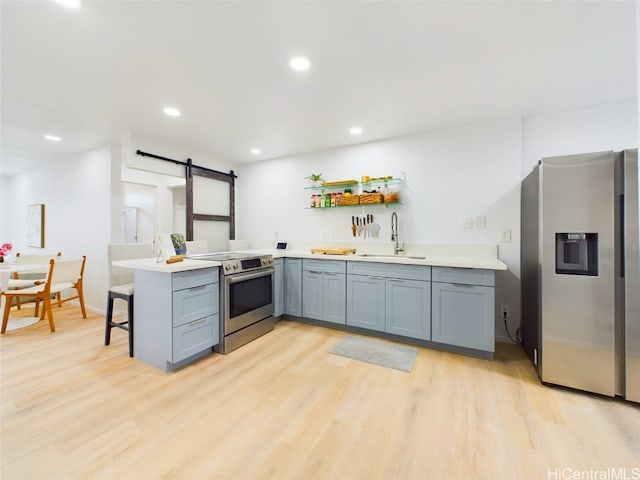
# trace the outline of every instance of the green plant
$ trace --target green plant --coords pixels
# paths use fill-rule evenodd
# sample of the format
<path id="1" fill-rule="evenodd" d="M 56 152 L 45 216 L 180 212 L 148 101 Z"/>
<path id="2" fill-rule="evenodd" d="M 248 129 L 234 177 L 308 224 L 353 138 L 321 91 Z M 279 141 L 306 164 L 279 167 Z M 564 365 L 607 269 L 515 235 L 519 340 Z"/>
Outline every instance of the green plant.
<path id="1" fill-rule="evenodd" d="M 324 181 L 324 180 L 321 173 L 319 174 L 312 173 L 304 178 L 312 182 L 317 182 Z"/>

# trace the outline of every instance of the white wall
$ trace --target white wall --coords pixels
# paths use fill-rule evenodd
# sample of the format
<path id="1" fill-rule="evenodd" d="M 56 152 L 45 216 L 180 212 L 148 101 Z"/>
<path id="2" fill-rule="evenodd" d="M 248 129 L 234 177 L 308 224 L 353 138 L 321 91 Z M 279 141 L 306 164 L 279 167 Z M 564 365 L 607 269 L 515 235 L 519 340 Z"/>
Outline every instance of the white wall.
<path id="1" fill-rule="evenodd" d="M 365 174 L 373 177 L 389 175 L 406 178 L 406 187 L 401 192 L 404 204 L 396 207 L 372 207 L 367 209 L 382 227 L 379 242 L 389 242 L 391 212 L 398 211 L 401 241 L 417 243 L 481 243 L 498 244 L 500 230 L 511 229 L 513 242 L 500 245 L 499 256 L 509 267 L 509 271 L 497 273 L 497 305 L 509 304 L 515 325 L 519 324 L 519 238 L 521 151 L 521 121 L 518 117 L 489 121 L 438 131 L 242 166 L 238 168 L 237 205 L 237 238 L 248 238 L 253 246 L 262 246 L 274 240 L 316 242 L 319 247 L 325 242 L 352 241 L 350 226 L 352 215 L 361 213 L 361 208 L 328 210 L 305 209 L 311 192 L 303 189 L 305 182 L 304 177 L 310 173 L 322 173 L 325 180 L 358 179 Z M 486 229 L 463 229 L 463 217 L 486 216 Z M 502 331 L 501 323 L 496 327 Z"/>
<path id="2" fill-rule="evenodd" d="M 11 198 L 11 184 L 12 180 L 11 177 L 0 175 L 0 244 L 7 243 L 11 243 L 11 238 L 10 234 L 11 230 L 11 211 L 17 207 Z M 12 208 L 5 208 L 8 206 Z"/>
<path id="3" fill-rule="evenodd" d="M 594 106 L 587 108 L 556 112 L 526 117 L 523 121 L 523 152 L 522 177 L 526 176 L 540 159 L 544 157 L 612 150 L 621 150 L 638 146 L 638 112 L 636 98 L 614 103 Z"/>
<path id="4" fill-rule="evenodd" d="M 12 209 L 9 220 L 10 227 L 8 240 L 14 244 L 14 251 L 37 253 L 62 251 L 64 257 L 71 258 L 87 255 L 85 274 L 85 302 L 88 308 L 101 311 L 105 308 L 108 283 L 106 251 L 110 236 L 109 214 L 111 199 L 110 185 L 111 147 L 105 146 L 31 172 L 12 177 L 7 188 L 10 192 Z M 32 204 L 45 204 L 45 249 L 28 248 L 24 243 L 25 231 L 25 206 Z"/>
<path id="5" fill-rule="evenodd" d="M 520 118 L 499 119 L 361 145 L 245 165 L 238 167 L 237 202 L 237 238 L 248 238 L 253 246 L 271 246 L 275 240 L 316 242 L 320 246 L 325 242 L 353 241 L 350 231 L 351 215 L 362 213 L 360 208 L 320 211 L 306 208 L 311 191 L 303 189 L 308 173 L 322 173 L 325 180 L 358 179 L 363 175 L 376 176 L 390 175 L 407 177 L 402 206 L 390 208 L 383 207 L 367 209 L 382 226 L 380 243 L 389 241 L 391 212 L 395 210 L 399 214 L 401 241 L 421 243 L 482 243 L 499 244 L 499 256 L 508 266 L 508 272 L 498 272 L 496 279 L 496 313 L 501 305 L 509 305 L 511 313 L 509 327 L 512 335 L 520 321 L 520 181 L 542 156 L 636 147 L 638 143 L 638 114 L 635 99 L 581 109 Z M 487 229 L 463 229 L 463 217 L 486 215 Z M 496 333 L 499 338 L 506 338 L 502 320 L 496 317 Z M 499 243 L 499 233 L 511 229 L 511 243 Z"/>

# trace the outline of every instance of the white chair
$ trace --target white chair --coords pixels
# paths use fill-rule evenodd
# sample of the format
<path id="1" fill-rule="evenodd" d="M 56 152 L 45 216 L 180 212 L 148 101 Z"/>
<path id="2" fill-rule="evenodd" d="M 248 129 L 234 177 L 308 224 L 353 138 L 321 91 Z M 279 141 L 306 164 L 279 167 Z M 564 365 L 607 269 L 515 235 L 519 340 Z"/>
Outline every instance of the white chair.
<path id="1" fill-rule="evenodd" d="M 208 244 L 206 240 L 196 240 L 194 241 L 186 241 L 187 255 L 204 254 L 209 252 Z"/>
<path id="2" fill-rule="evenodd" d="M 55 327 L 51 305 L 52 296 L 73 288 L 78 292 L 73 296 L 62 298 L 58 295 L 57 303 L 60 305 L 65 302 L 75 299 L 79 300 L 83 318 L 87 318 L 83 294 L 83 277 L 86 255 L 80 259 L 61 260 L 57 261 L 52 258 L 49 262 L 49 268 L 44 282 L 27 288 L 2 292 L 7 301 L 7 308 L 5 308 L 0 333 L 5 333 L 9 317 L 9 306 L 14 298 L 25 295 L 33 296 L 35 300 L 35 315 L 43 319 L 46 313 L 49 323 L 51 332 L 55 332 Z M 42 312 L 38 315 L 41 301 L 43 305 Z"/>
<path id="3" fill-rule="evenodd" d="M 113 266 L 113 261 L 154 257 L 154 248 L 153 243 L 121 243 L 117 244 L 109 244 L 108 249 L 109 275 L 109 289 L 107 303 L 107 310 L 105 320 L 105 345 L 110 345 L 111 329 L 114 327 L 119 328 L 128 332 L 129 348 L 129 356 L 133 357 L 134 312 L 133 303 L 134 297 L 133 270 L 131 269 Z M 127 320 L 121 322 L 113 321 L 113 308 L 115 299 L 120 299 L 127 302 Z"/>
<path id="4" fill-rule="evenodd" d="M 15 263 L 25 265 L 42 265 L 42 271 L 22 273 L 23 274 L 14 273 L 8 282 L 8 288 L 13 290 L 26 288 L 43 283 L 46 279 L 46 275 L 49 267 L 49 260 L 54 259 L 59 260 L 62 254 L 61 252 L 54 254 L 22 254 L 18 252 L 15 258 Z M 24 299 L 19 296 L 15 298 L 17 304 L 17 308 L 21 310 L 21 303 L 24 303 Z"/>

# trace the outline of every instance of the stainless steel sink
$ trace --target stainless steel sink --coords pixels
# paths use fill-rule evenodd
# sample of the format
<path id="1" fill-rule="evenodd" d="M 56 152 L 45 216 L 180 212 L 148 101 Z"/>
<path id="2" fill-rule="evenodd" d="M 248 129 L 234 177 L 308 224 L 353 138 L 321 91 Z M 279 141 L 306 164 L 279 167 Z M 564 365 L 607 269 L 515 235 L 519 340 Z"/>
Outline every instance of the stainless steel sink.
<path id="1" fill-rule="evenodd" d="M 378 258 L 401 259 L 409 259 L 424 260 L 427 258 L 423 256 L 416 256 L 394 255 L 372 254 L 368 254 L 364 253 L 366 254 L 358 254 L 357 256 L 363 257 Z"/>

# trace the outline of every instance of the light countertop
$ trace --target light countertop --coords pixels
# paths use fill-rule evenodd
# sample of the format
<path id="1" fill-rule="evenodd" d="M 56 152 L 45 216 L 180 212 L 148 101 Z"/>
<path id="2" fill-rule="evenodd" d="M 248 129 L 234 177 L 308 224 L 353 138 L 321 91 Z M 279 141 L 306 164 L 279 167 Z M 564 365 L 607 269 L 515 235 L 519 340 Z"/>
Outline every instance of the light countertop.
<path id="1" fill-rule="evenodd" d="M 248 250 L 245 252 L 250 252 L 264 254 L 271 254 L 275 258 L 302 258 L 351 261 L 364 262 L 434 266 L 497 270 L 507 270 L 507 266 L 503 262 L 496 258 L 474 257 L 468 257 L 416 255 L 423 258 L 410 258 L 413 256 L 375 255 L 360 254 L 338 255 L 311 254 L 310 251 L 294 250 L 281 251 L 275 250 Z"/>
<path id="2" fill-rule="evenodd" d="M 112 262 L 114 266 L 141 270 L 168 273 L 216 267 L 220 266 L 222 262 L 185 259 L 179 262 L 172 263 L 168 264 L 163 261 L 159 262 L 154 258 L 148 258 L 144 259 L 121 260 Z"/>
<path id="3" fill-rule="evenodd" d="M 242 253 L 250 253 L 271 255 L 275 258 L 299 258 L 349 261 L 445 267 L 496 270 L 507 270 L 507 265 L 497 258 L 495 247 L 482 245 L 429 245 L 421 247 L 413 246 L 410 255 L 399 255 L 395 256 L 382 251 L 364 253 L 357 250 L 355 254 L 345 255 L 335 255 L 311 254 L 309 248 L 300 246 L 289 250 L 259 249 L 241 250 Z M 154 258 L 126 260 L 112 262 L 114 266 L 151 271 L 170 273 L 221 266 L 221 262 L 186 259 L 180 262 L 168 264 L 164 262 L 159 262 Z"/>

